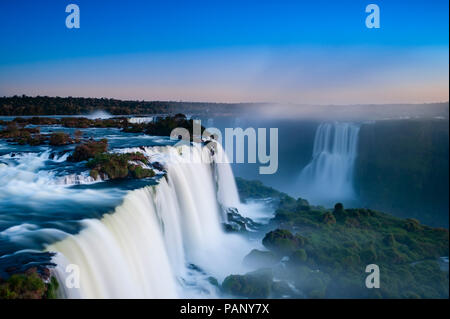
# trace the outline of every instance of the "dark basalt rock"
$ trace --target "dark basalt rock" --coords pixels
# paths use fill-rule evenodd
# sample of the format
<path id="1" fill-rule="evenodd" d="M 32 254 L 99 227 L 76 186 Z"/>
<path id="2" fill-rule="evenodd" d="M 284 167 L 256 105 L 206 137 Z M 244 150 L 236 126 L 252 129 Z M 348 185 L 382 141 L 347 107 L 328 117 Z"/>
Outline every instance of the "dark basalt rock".
<path id="1" fill-rule="evenodd" d="M 255 222 L 251 219 L 243 216 L 239 214 L 238 210 L 235 208 L 226 208 L 228 222 L 223 224 L 225 231 L 230 232 L 245 232 L 249 230 L 256 230 L 261 225 Z"/>
<path id="2" fill-rule="evenodd" d="M 159 162 L 154 162 L 150 164 L 154 167 L 152 168 L 154 168 L 160 171 L 166 171 L 166 168 Z"/>
<path id="3" fill-rule="evenodd" d="M 273 266 L 278 263 L 280 259 L 277 255 L 270 251 L 263 251 L 255 249 L 253 249 L 249 254 L 244 257 L 243 264 L 249 267 L 256 268 L 265 267 L 269 267 Z"/>

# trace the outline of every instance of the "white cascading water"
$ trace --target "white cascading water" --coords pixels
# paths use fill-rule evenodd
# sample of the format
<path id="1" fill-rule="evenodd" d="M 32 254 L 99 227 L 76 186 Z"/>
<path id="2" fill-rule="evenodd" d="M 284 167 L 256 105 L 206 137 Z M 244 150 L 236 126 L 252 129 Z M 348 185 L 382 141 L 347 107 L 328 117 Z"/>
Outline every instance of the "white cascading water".
<path id="1" fill-rule="evenodd" d="M 124 152 L 141 151 L 152 160 L 164 163 L 167 169 L 167 178 L 162 178 L 157 186 L 150 186 L 130 192 L 114 213 L 106 215 L 100 220 L 91 219 L 84 221 L 85 227 L 78 235 L 70 235 L 63 240 L 47 247 L 48 251 L 57 252 L 55 273 L 61 284 L 61 295 L 70 298 L 153 298 L 200 297 L 205 295 L 191 294 L 187 291 L 185 283 L 194 280 L 194 285 L 198 285 L 199 278 L 189 278 L 189 270 L 185 265 L 194 264 L 202 269 L 204 273 L 214 276 L 220 280 L 230 273 L 243 271 L 240 261 L 251 248 L 248 243 L 236 235 L 224 233 L 221 227 L 221 215 L 213 171 L 214 165 L 201 162 L 201 157 L 210 156 L 206 148 L 188 147 L 171 147 L 167 146 L 120 150 Z M 78 265 L 80 272 L 80 289 L 68 288 L 64 284 L 68 274 L 65 267 L 69 264 Z M 229 182 L 232 175 L 231 169 L 218 170 L 217 188 L 225 190 L 236 185 Z M 213 288 L 206 297 L 214 297 Z M 194 157 L 188 160 L 184 156 L 189 153 Z M 238 192 L 234 190 L 227 193 Z"/>
<path id="2" fill-rule="evenodd" d="M 226 207 L 232 207 L 236 208 L 239 206 L 240 202 L 235 179 L 230 165 L 227 157 L 225 153 L 222 154 L 224 160 L 216 164 L 216 179 L 221 179 L 217 181 L 218 190 L 217 191 L 218 199 L 219 203 Z"/>
<path id="3" fill-rule="evenodd" d="M 153 117 L 131 117 L 133 118 L 129 118 L 128 121 L 129 123 L 138 124 L 153 122 Z"/>
<path id="4" fill-rule="evenodd" d="M 320 124 L 316 132 L 311 162 L 302 170 L 299 180 L 299 186 L 302 197 L 306 198 L 315 204 L 329 205 L 339 201 L 350 201 L 355 199 L 355 194 L 353 184 L 353 175 L 355 160 L 357 156 L 358 140 L 360 127 L 356 124 L 335 122 L 336 123 L 324 123 Z"/>

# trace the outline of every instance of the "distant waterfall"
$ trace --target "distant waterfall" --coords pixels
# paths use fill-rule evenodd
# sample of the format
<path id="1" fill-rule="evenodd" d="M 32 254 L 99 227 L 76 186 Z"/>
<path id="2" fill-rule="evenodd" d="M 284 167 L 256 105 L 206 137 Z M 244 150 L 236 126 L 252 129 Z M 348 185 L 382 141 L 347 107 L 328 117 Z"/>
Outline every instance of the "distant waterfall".
<path id="1" fill-rule="evenodd" d="M 114 213 L 106 215 L 100 220 L 84 220 L 85 227 L 78 235 L 71 235 L 47 248 L 50 251 L 58 252 L 55 261 L 58 265 L 55 272 L 62 285 L 61 294 L 69 298 L 171 298 L 186 296 L 184 289 L 192 279 L 198 286 L 199 278 L 190 279 L 188 265 L 193 263 L 209 274 L 215 275 L 219 279 L 241 266 L 235 259 L 240 260 L 249 249 L 248 245 L 240 236 L 223 233 L 221 226 L 221 215 L 213 172 L 214 164 L 196 162 L 203 156 L 210 156 L 205 149 L 184 147 L 158 147 L 139 149 L 151 159 L 163 162 L 167 169 L 167 178 L 161 178 L 159 185 L 131 191 Z M 67 274 L 64 267 L 69 264 L 77 265 L 80 270 L 80 289 L 66 288 L 64 284 Z M 222 170 L 218 170 L 218 187 L 224 189 L 235 187 L 234 182 L 228 186 L 230 177 L 222 174 Z M 192 149 L 193 163 L 184 161 L 182 156 Z M 129 149 L 125 151 L 136 151 L 136 149 Z M 231 170 L 224 172 L 230 174 Z"/>
<path id="2" fill-rule="evenodd" d="M 353 177 L 354 165 L 357 155 L 358 137 L 360 128 L 357 124 L 336 122 L 334 123 L 324 123 L 320 124 L 316 132 L 313 149 L 312 160 L 302 171 L 300 175 L 299 181 L 301 196 L 316 204 L 331 205 L 337 201 L 346 201 L 355 199 L 353 184 Z"/>

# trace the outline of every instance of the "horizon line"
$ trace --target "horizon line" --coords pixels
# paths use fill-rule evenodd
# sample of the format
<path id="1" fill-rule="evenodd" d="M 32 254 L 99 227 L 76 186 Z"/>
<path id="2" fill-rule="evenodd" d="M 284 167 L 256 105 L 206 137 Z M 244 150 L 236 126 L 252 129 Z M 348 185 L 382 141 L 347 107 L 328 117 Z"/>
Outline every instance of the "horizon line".
<path id="1" fill-rule="evenodd" d="M 102 97 L 69 96 L 59 96 L 37 95 L 33 96 L 24 94 L 20 95 L 14 94 L 15 95 L 8 96 L 2 95 L 0 99 L 13 98 L 53 98 L 70 99 L 68 98 L 77 99 L 95 99 L 114 100 L 124 102 L 134 102 L 149 103 L 153 102 L 176 103 L 211 104 L 218 104 L 237 105 L 241 104 L 246 105 L 271 104 L 275 104 L 287 106 L 289 105 L 296 106 L 338 106 L 376 106 L 393 105 L 391 106 L 400 105 L 418 105 L 441 104 L 450 104 L 450 100 L 444 101 L 418 102 L 406 102 L 384 103 L 360 103 L 338 104 L 315 104 L 311 103 L 307 104 L 301 104 L 282 102 L 218 102 L 206 101 L 172 100 L 139 100 L 114 98 Z"/>

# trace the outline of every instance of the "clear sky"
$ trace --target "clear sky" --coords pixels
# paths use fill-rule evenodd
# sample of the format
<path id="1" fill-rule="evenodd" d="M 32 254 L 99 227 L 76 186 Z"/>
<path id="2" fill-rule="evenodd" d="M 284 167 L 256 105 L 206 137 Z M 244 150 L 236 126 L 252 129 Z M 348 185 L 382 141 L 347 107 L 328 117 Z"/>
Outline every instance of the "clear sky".
<path id="1" fill-rule="evenodd" d="M 245 102 L 274 102 L 336 104 L 449 101 L 449 31 L 448 0 L 351 0 L 329 1 L 237 0 L 179 1 L 167 0 L 155 1 L 73 0 L 1 0 L 0 8 L 0 95 L 28 94 L 33 95 L 111 97 L 125 99 Z M 381 12 L 381 29 L 367 29 L 365 6 L 371 3 L 378 4 Z M 79 4 L 81 16 L 81 29 L 66 29 L 66 6 L 71 3 Z"/>

